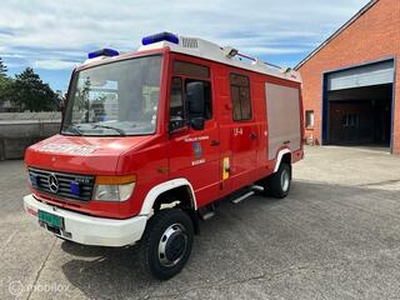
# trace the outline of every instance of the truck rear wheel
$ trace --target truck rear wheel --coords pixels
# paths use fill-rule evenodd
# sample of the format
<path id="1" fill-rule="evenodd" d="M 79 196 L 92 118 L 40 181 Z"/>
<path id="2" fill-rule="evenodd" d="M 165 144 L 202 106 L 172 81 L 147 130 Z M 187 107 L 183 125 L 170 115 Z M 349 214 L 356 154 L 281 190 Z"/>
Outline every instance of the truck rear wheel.
<path id="1" fill-rule="evenodd" d="M 286 163 L 281 163 L 281 164 L 277 172 L 270 176 L 267 180 L 266 184 L 267 192 L 273 196 L 273 197 L 280 198 L 285 198 L 288 194 L 290 190 L 291 182 L 291 166 Z"/>
<path id="2" fill-rule="evenodd" d="M 190 255 L 192 247 L 194 235 L 193 223 L 191 219 L 185 212 L 180 209 L 166 209 L 160 211 L 153 216 L 149 221 L 142 240 L 141 249 L 142 262 L 144 265 L 144 269 L 154 277 L 161 280 L 165 280 L 174 276 L 180 272 L 186 263 Z"/>

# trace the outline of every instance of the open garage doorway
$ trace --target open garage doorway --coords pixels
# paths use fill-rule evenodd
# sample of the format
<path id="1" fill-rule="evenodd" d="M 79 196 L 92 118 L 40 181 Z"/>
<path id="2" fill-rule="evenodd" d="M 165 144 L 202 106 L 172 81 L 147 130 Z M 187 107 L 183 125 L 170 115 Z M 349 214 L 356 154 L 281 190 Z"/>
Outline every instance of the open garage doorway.
<path id="1" fill-rule="evenodd" d="M 392 84 L 383 85 L 328 92 L 330 127 L 330 143 L 341 145 L 375 145 L 385 147 L 390 147 L 391 120 L 392 110 Z"/>
<path id="2" fill-rule="evenodd" d="M 393 70 L 393 60 L 371 64 L 342 71 L 332 72 L 325 75 L 323 118 L 323 128 L 324 144 L 348 146 L 373 146 L 386 148 L 390 151 L 391 141 L 392 120 L 393 86 L 394 73 Z"/>

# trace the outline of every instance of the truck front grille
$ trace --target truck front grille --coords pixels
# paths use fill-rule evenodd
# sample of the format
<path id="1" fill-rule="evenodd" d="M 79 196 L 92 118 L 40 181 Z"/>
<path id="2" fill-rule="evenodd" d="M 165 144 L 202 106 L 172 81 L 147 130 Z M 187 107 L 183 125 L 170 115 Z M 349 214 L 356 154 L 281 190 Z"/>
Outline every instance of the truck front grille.
<path id="1" fill-rule="evenodd" d="M 66 173 L 55 172 L 44 170 L 29 168 L 29 176 L 30 182 L 34 189 L 47 194 L 57 196 L 68 200 L 91 201 L 94 184 L 94 176 L 81 175 Z"/>

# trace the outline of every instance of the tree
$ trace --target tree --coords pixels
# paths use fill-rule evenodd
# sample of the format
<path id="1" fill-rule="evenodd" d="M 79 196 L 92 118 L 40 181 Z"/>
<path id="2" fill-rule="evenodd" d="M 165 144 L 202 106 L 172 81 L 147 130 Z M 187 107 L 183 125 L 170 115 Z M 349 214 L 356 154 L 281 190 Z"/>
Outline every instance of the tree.
<path id="1" fill-rule="evenodd" d="M 56 93 L 51 89 L 49 85 L 43 82 L 38 74 L 36 74 L 32 68 L 28 67 L 26 69 L 16 76 L 14 83 L 12 85 L 12 95 L 10 100 L 15 108 L 20 111 L 28 110 L 32 112 L 43 111 L 51 111 L 59 109 L 59 99 Z"/>
<path id="2" fill-rule="evenodd" d="M 6 100 L 8 100 L 10 93 L 11 95 L 11 90 L 13 81 L 12 79 L 8 77 L 4 77 L 4 78 L 0 76 L 0 102 L 2 102 Z"/>
<path id="3" fill-rule="evenodd" d="M 77 89 L 76 96 L 76 100 L 75 100 L 77 104 L 78 110 L 82 110 L 86 109 L 89 110 L 90 106 L 90 102 L 89 95 L 91 88 L 91 82 L 89 77 L 87 77 L 84 82 L 84 83 L 82 87 Z"/>
<path id="4" fill-rule="evenodd" d="M 12 79 L 7 76 L 7 73 L 8 69 L 0 57 L 0 108 L 2 107 L 5 101 L 9 100 L 9 99 L 11 92 L 11 87 L 13 82 Z"/>
<path id="5" fill-rule="evenodd" d="M 4 63 L 1 57 L 0 58 L 0 78 L 4 78 L 3 79 L 7 77 L 8 68 L 7 67 Z"/>

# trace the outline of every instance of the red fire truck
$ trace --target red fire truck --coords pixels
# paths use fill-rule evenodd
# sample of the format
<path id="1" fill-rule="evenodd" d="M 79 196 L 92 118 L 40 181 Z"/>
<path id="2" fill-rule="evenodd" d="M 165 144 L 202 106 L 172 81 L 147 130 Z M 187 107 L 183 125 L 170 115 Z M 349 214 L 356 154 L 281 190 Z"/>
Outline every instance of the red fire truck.
<path id="1" fill-rule="evenodd" d="M 165 32 L 143 38 L 139 51 L 120 54 L 112 49 L 104 49 L 89 54 L 89 59 L 73 71 L 59 133 L 28 148 L 25 155 L 25 162 L 28 170 L 31 194 L 23 198 L 25 210 L 44 228 L 62 239 L 86 245 L 120 247 L 136 244 L 140 246 L 141 260 L 149 273 L 158 279 L 168 279 L 181 271 L 191 252 L 194 235 L 199 232 L 199 222 L 214 215 L 217 201 L 228 198 L 235 204 L 256 193 L 282 198 L 289 193 L 293 163 L 303 159 L 301 79 L 294 71 L 281 69 L 245 55 L 230 47 L 222 47 L 202 39 L 179 36 Z"/>

